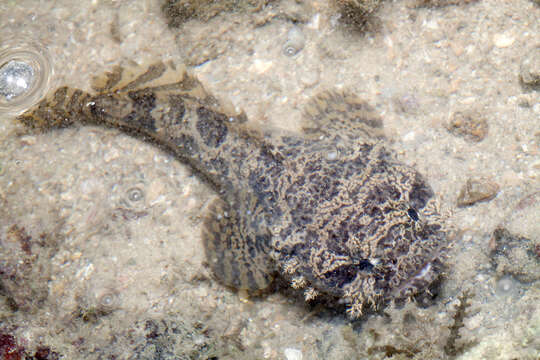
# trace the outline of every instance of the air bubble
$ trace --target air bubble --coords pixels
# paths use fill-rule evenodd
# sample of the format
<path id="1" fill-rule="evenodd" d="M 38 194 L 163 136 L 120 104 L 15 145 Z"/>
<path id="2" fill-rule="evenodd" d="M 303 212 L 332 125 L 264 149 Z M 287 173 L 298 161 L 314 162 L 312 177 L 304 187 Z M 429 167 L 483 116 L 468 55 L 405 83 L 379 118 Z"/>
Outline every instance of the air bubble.
<path id="1" fill-rule="evenodd" d="M 114 291 L 106 291 L 97 297 L 97 302 L 96 307 L 99 312 L 104 315 L 109 314 L 120 307 L 120 301 L 118 293 Z"/>
<path id="2" fill-rule="evenodd" d="M 287 35 L 287 39 L 284 45 L 283 49 L 283 53 L 287 56 L 293 56 L 300 52 L 304 48 L 305 44 L 305 37 L 301 30 L 297 27 L 292 27 L 289 31 Z"/>
<path id="3" fill-rule="evenodd" d="M 10 114 L 15 115 L 19 114 L 39 101 L 46 93 L 49 89 L 53 70 L 51 64 L 49 57 L 44 47 L 32 42 L 9 40 L 2 44 L 0 48 L 0 114 Z"/>
<path id="4" fill-rule="evenodd" d="M 144 196 L 145 196 L 143 190 L 137 187 L 131 187 L 127 192 L 127 196 L 130 202 L 138 202 L 142 200 L 143 200 Z"/>

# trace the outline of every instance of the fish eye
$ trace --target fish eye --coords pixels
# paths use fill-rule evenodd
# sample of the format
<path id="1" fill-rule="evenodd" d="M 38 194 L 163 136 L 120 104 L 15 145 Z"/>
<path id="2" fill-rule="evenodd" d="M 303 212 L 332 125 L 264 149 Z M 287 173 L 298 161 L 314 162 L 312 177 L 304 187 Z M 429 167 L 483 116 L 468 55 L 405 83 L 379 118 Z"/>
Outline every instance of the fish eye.
<path id="1" fill-rule="evenodd" d="M 417 212 L 414 208 L 410 207 L 407 211 L 407 213 L 412 220 L 417 221 L 419 220 L 419 216 Z"/>
<path id="2" fill-rule="evenodd" d="M 370 261 L 366 259 L 363 259 L 356 264 L 358 270 L 366 272 L 370 272 L 373 270 L 374 266 Z"/>

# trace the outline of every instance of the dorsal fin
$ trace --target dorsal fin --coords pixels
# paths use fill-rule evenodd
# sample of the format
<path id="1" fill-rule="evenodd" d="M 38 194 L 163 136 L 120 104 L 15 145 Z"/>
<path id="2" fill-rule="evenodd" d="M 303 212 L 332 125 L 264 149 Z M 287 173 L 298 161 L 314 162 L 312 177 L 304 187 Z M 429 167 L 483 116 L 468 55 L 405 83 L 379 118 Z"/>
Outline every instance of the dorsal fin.
<path id="1" fill-rule="evenodd" d="M 318 137 L 322 136 L 327 137 L 333 137 L 337 135 L 345 137 L 369 139 L 371 140 L 384 138 L 383 127 L 382 120 L 375 110 L 366 102 L 349 91 L 328 90 L 320 93 L 311 98 L 304 110 L 304 120 L 303 129 L 306 134 Z"/>

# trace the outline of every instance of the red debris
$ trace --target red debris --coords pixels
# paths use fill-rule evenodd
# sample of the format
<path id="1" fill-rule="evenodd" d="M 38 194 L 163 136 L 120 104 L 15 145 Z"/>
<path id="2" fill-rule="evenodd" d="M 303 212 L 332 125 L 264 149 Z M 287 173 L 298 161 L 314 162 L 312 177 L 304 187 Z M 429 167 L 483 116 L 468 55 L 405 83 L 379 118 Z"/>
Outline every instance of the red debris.
<path id="1" fill-rule="evenodd" d="M 24 359 L 25 354 L 23 348 L 18 346 L 15 339 L 12 335 L 0 333 L 0 360 L 19 360 Z"/>

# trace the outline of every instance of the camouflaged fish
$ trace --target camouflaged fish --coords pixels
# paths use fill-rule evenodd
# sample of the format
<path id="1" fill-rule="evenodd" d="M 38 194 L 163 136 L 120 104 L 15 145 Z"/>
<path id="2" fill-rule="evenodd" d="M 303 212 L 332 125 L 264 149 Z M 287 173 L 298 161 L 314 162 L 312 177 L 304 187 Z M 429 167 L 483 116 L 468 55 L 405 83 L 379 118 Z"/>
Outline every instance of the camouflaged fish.
<path id="1" fill-rule="evenodd" d="M 303 134 L 254 130 L 247 125 L 245 115 L 226 111 L 185 68 L 160 62 L 139 70 L 117 67 L 94 82 L 95 95 L 63 86 L 18 119 L 28 127 L 42 129 L 66 127 L 74 123 L 101 125 L 117 128 L 161 147 L 195 170 L 219 194 L 209 208 L 203 224 L 203 239 L 208 263 L 217 278 L 227 286 L 254 291 L 267 288 L 276 276 L 284 278 L 295 288 L 303 290 L 307 301 L 321 295 L 346 306 L 351 317 L 359 317 L 365 309 L 375 309 L 397 299 L 408 299 L 426 292 L 440 277 L 448 237 L 431 188 L 416 170 L 397 161 L 386 147 L 381 120 L 369 105 L 347 92 L 327 91 L 315 96 L 306 106 Z"/>

